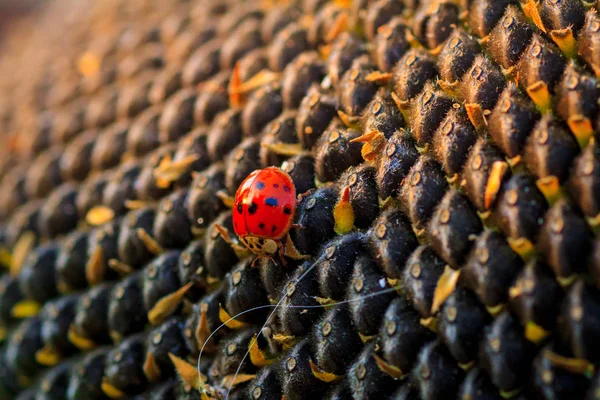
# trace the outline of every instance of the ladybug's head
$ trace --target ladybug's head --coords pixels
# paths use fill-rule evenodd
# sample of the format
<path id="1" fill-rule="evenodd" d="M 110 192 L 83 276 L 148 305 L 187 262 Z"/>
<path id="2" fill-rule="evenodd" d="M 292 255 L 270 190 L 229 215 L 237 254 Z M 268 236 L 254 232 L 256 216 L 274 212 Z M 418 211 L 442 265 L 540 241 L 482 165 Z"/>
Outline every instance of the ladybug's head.
<path id="1" fill-rule="evenodd" d="M 241 242 L 253 253 L 259 256 L 272 256 L 278 252 L 279 246 L 275 240 L 271 239 L 267 239 L 254 236 L 245 236 L 240 238 Z"/>

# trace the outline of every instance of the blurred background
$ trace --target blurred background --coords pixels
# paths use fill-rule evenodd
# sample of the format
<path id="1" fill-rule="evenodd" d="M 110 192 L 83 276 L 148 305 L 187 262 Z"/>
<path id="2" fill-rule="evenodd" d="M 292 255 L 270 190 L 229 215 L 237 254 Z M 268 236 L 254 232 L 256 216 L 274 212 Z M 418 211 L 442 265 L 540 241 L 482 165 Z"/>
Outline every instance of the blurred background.
<path id="1" fill-rule="evenodd" d="M 50 0 L 0 0 L 0 41 L 3 39 L 5 31 L 9 25 L 22 17 L 29 14 Z"/>

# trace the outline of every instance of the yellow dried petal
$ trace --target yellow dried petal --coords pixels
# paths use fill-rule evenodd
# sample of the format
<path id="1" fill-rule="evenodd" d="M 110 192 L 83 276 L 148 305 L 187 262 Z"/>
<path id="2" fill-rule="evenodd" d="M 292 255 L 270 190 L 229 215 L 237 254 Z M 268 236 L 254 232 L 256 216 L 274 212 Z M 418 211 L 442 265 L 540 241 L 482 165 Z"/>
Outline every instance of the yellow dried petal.
<path id="1" fill-rule="evenodd" d="M 273 359 L 268 359 L 263 351 L 259 348 L 256 335 L 255 334 L 249 346 L 249 353 L 252 364 L 258 367 L 261 367 L 272 364 L 275 360 Z"/>
<path id="2" fill-rule="evenodd" d="M 87 351 L 92 349 L 96 347 L 96 344 L 91 340 L 82 336 L 77 333 L 73 324 L 71 324 L 68 333 L 68 339 L 74 346 L 83 351 Z"/>
<path id="3" fill-rule="evenodd" d="M 506 239 L 512 250 L 516 252 L 524 261 L 528 261 L 534 256 L 535 252 L 535 248 L 533 244 L 528 239 L 524 238 L 516 238 L 518 239 L 511 238 Z"/>
<path id="4" fill-rule="evenodd" d="M 334 382 L 339 380 L 343 377 L 333 373 L 327 372 L 320 369 L 312 360 L 313 359 L 309 359 L 309 363 L 313 376 L 322 381 L 328 383 Z"/>
<path id="5" fill-rule="evenodd" d="M 287 143 L 279 142 L 281 143 L 267 144 L 269 143 L 261 144 L 264 147 L 277 154 L 285 156 L 293 156 L 298 155 L 304 153 L 304 149 L 303 149 L 301 144 L 297 143 Z"/>
<path id="6" fill-rule="evenodd" d="M 104 252 L 101 246 L 99 244 L 93 253 L 90 257 L 86 265 L 85 269 L 86 279 L 90 286 L 93 286 L 103 281 L 105 274 L 106 270 L 106 266 L 104 260 Z"/>
<path id="7" fill-rule="evenodd" d="M 12 262 L 12 255 L 9 250 L 3 247 L 0 247 L 0 266 L 5 268 L 10 269 Z"/>
<path id="8" fill-rule="evenodd" d="M 455 289 L 457 283 L 460 276 L 460 270 L 453 270 L 450 266 L 446 265 L 443 273 L 440 277 L 437 284 L 434 294 L 432 305 L 431 313 L 434 314 L 439 310 L 439 308 Z"/>
<path id="9" fill-rule="evenodd" d="M 125 393 L 108 382 L 107 382 L 106 378 L 104 378 L 101 384 L 101 388 L 105 395 L 112 399 L 118 400 L 119 399 L 126 397 Z"/>
<path id="10" fill-rule="evenodd" d="M 571 27 L 567 27 L 567 28 L 559 30 L 554 30 L 549 33 L 551 37 L 565 55 L 570 58 L 575 58 L 577 55 L 577 42 L 573 34 Z"/>
<path id="11" fill-rule="evenodd" d="M 429 329 L 433 332 L 437 332 L 437 327 L 438 323 L 437 318 L 432 316 L 433 317 L 425 318 L 421 318 L 420 320 L 420 324 L 425 327 Z"/>
<path id="12" fill-rule="evenodd" d="M 243 95 L 239 92 L 239 88 L 242 84 L 240 72 L 240 62 L 238 61 L 235 65 L 233 70 L 228 89 L 229 95 L 229 101 L 232 108 L 240 108 L 243 104 Z"/>
<path id="13" fill-rule="evenodd" d="M 343 111 L 342 110 L 338 110 L 337 112 L 339 117 L 342 121 L 347 127 L 353 127 L 357 125 L 358 123 L 358 118 L 356 117 L 351 116 L 347 114 Z"/>
<path id="14" fill-rule="evenodd" d="M 348 30 L 349 26 L 348 21 L 349 17 L 347 12 L 342 12 L 337 16 L 330 29 L 325 36 L 325 43 L 330 43 L 343 32 Z"/>
<path id="15" fill-rule="evenodd" d="M 87 51 L 80 56 L 77 62 L 77 68 L 80 74 L 86 77 L 90 77 L 98 73 L 100 66 L 101 61 L 99 56 L 93 52 Z"/>
<path id="16" fill-rule="evenodd" d="M 193 365 L 171 353 L 168 354 L 168 355 L 176 370 L 179 376 L 186 385 L 197 390 L 200 390 L 206 380 L 199 372 L 197 368 Z"/>
<path id="17" fill-rule="evenodd" d="M 160 299 L 148 313 L 148 321 L 153 325 L 159 324 L 172 314 L 182 302 L 187 291 L 192 287 L 193 283 L 190 282 L 173 293 L 172 293 Z"/>
<path id="18" fill-rule="evenodd" d="M 388 363 L 376 354 L 373 354 L 373 358 L 374 358 L 379 369 L 383 372 L 391 376 L 396 379 L 401 379 L 404 375 L 404 374 L 401 369 Z"/>
<path id="19" fill-rule="evenodd" d="M 122 276 L 126 276 L 132 273 L 134 270 L 132 267 L 118 260 L 114 259 L 110 259 L 108 262 L 109 267 L 117 272 Z"/>
<path id="20" fill-rule="evenodd" d="M 36 352 L 35 357 L 36 361 L 41 365 L 50 367 L 56 365 L 60 362 L 61 358 L 60 354 L 54 348 L 47 343 L 44 347 Z"/>
<path id="21" fill-rule="evenodd" d="M 109 222 L 113 219 L 115 215 L 114 211 L 110 208 L 105 206 L 96 206 L 89 210 L 86 216 L 86 221 L 89 225 L 96 226 L 102 225 Z"/>
<path id="22" fill-rule="evenodd" d="M 550 334 L 546 330 L 532 321 L 527 321 L 525 328 L 525 337 L 530 341 L 534 343 L 539 343 L 544 339 Z"/>
<path id="23" fill-rule="evenodd" d="M 492 164 L 491 172 L 488 179 L 485 191 L 484 198 L 484 205 L 486 209 L 490 209 L 493 204 L 500 189 L 503 178 L 509 168 L 508 164 L 503 161 L 497 161 Z"/>
<path id="24" fill-rule="evenodd" d="M 534 83 L 526 88 L 527 93 L 536 105 L 542 114 L 551 110 L 552 98 L 546 83 L 542 81 L 539 81 Z"/>
<path id="25" fill-rule="evenodd" d="M 142 228 L 138 228 L 136 232 L 138 236 L 142 241 L 147 249 L 153 254 L 158 255 L 164 252 L 164 250 L 160 244 L 153 238 Z"/>
<path id="26" fill-rule="evenodd" d="M 354 213 L 350 199 L 350 189 L 347 185 L 343 190 L 340 199 L 334 208 L 333 212 L 335 223 L 334 231 L 339 235 L 343 235 L 349 232 L 353 229 L 354 225 Z"/>
<path id="27" fill-rule="evenodd" d="M 11 316 L 18 319 L 24 319 L 29 318 L 38 314 L 41 309 L 41 305 L 35 301 L 31 300 L 22 300 L 15 304 L 11 310 Z"/>
<path id="28" fill-rule="evenodd" d="M 390 81 L 392 77 L 392 73 L 384 73 L 379 71 L 375 71 L 373 72 L 368 74 L 365 79 L 370 82 L 375 82 L 383 84 L 385 84 Z"/>
<path id="29" fill-rule="evenodd" d="M 221 386 L 227 388 L 231 388 L 243 383 L 247 382 L 255 378 L 257 376 L 254 374 L 247 374 L 239 373 L 241 374 L 233 375 L 228 375 L 224 377 L 223 378 L 221 382 Z"/>
<path id="30" fill-rule="evenodd" d="M 361 150 L 361 154 L 364 160 L 370 162 L 374 161 L 377 157 L 382 151 L 387 142 L 384 135 L 378 131 L 372 131 L 351 140 L 350 143 L 364 143 L 364 144 Z"/>
<path id="31" fill-rule="evenodd" d="M 13 277 L 18 277 L 20 273 L 22 265 L 34 246 L 36 241 L 36 235 L 32 232 L 29 231 L 22 234 L 17 241 L 15 245 L 13 250 L 10 268 L 10 275 Z"/>
<path id="32" fill-rule="evenodd" d="M 143 370 L 145 375 L 151 383 L 160 380 L 161 372 L 159 368 L 154 355 L 152 352 L 148 352 L 143 366 Z"/>
<path id="33" fill-rule="evenodd" d="M 163 185 L 165 181 L 166 182 L 174 182 L 181 178 L 182 175 L 189 170 L 189 168 L 194 162 L 198 160 L 199 156 L 195 154 L 192 154 L 177 160 L 172 161 L 164 164 L 161 162 L 153 171 L 153 175 L 157 182 L 157 187 L 159 180 Z"/>
<path id="34" fill-rule="evenodd" d="M 487 124 L 483 109 L 482 109 L 481 105 L 474 103 L 465 104 L 465 109 L 469 118 L 473 125 L 478 131 L 483 129 Z"/>
<path id="35" fill-rule="evenodd" d="M 125 207 L 130 210 L 135 210 L 143 208 L 149 206 L 150 203 L 140 200 L 131 200 L 127 199 L 129 200 L 125 200 Z"/>
<path id="36" fill-rule="evenodd" d="M 254 90 L 279 80 L 282 74 L 267 69 L 263 69 L 249 79 L 239 85 L 235 87 L 231 87 L 230 93 L 235 94 L 243 94 L 248 93 Z"/>
<path id="37" fill-rule="evenodd" d="M 585 148 L 589 143 L 594 131 L 591 121 L 586 117 L 582 115 L 578 114 L 569 117 L 568 122 L 569 127 L 575 136 L 581 148 Z"/>
<path id="38" fill-rule="evenodd" d="M 219 320 L 229 328 L 234 330 L 239 329 L 245 328 L 249 326 L 249 324 L 233 319 L 231 317 L 225 309 L 221 306 L 220 305 L 219 312 Z"/>
<path id="39" fill-rule="evenodd" d="M 222 190 L 221 190 L 217 192 L 217 195 L 221 200 L 225 206 L 229 208 L 233 208 L 234 202 L 235 201 L 234 197 L 229 195 L 226 191 Z"/>
<path id="40" fill-rule="evenodd" d="M 537 180 L 536 184 L 538 188 L 543 194 L 546 198 L 550 206 L 556 202 L 561 196 L 560 182 L 556 176 L 547 176 Z"/>
<path id="41" fill-rule="evenodd" d="M 588 361 L 584 359 L 564 357 L 549 350 L 550 349 L 544 349 L 544 356 L 549 359 L 552 365 L 559 368 L 563 369 L 572 373 L 589 375 L 593 375 L 594 371 L 594 365 Z"/>

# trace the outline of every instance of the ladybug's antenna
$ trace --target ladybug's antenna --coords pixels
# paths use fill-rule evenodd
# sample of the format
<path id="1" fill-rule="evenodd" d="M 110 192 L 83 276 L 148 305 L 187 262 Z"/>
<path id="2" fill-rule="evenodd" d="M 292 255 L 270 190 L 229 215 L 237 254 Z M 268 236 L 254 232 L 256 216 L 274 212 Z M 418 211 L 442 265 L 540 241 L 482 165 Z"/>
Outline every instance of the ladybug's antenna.
<path id="1" fill-rule="evenodd" d="M 351 303 L 369 298 L 378 296 L 386 293 L 395 292 L 403 286 L 399 283 L 389 287 L 372 293 L 340 301 L 335 301 L 325 304 L 305 306 L 299 305 L 286 305 L 282 306 L 282 302 L 287 297 L 281 296 L 280 300 L 274 305 L 267 305 L 255 307 L 244 311 L 232 317 L 221 325 L 213 334 L 231 321 L 246 313 L 267 308 L 273 308 L 263 325 L 258 332 L 259 333 L 263 331 L 275 313 L 280 307 L 285 309 L 292 308 L 312 309 L 315 308 L 326 308 Z M 231 391 L 238 375 L 244 362 L 250 353 L 252 346 L 251 344 L 240 362 L 233 378 L 230 382 L 225 399 L 228 400 Z M 323 255 L 313 262 L 311 266 L 298 277 L 296 284 L 300 282 L 305 277 L 326 257 Z M 200 355 L 198 360 L 198 371 L 200 371 Z"/>
<path id="2" fill-rule="evenodd" d="M 200 375 L 200 361 L 206 347 L 212 338 L 223 328 L 243 315 L 256 311 L 268 309 L 272 309 L 265 322 L 257 333 L 263 332 L 278 309 L 312 309 L 321 308 L 328 309 L 335 306 L 357 302 L 388 293 L 396 292 L 402 288 L 402 284 L 399 282 L 388 281 L 388 287 L 382 287 L 382 289 L 374 292 L 338 301 L 322 302 L 318 305 L 304 305 L 282 304 L 286 297 L 282 296 L 276 304 L 268 304 L 251 308 L 232 316 L 228 316 L 228 320 L 222 320 L 222 324 L 217 327 L 206 339 L 202 344 L 198 358 L 197 370 Z M 446 299 L 456 285 L 457 276 L 456 272 L 447 274 L 454 271 L 447 267 L 446 275 L 448 274 L 445 284 L 440 284 L 436 291 L 434 302 L 435 304 L 432 308 L 432 314 L 438 311 L 440 306 Z M 257 345 L 251 342 L 244 356 L 241 360 L 232 378 L 222 384 L 227 387 L 227 392 L 224 399 L 227 400 L 234 386 L 239 375 L 244 362 L 250 354 L 252 347 Z M 321 255 L 304 271 L 294 280 L 296 284 L 303 280 L 325 257 L 325 255 Z M 378 360 L 378 364 L 382 368 L 389 369 L 393 373 L 393 366 L 388 365 L 384 360 Z"/>
<path id="3" fill-rule="evenodd" d="M 233 387 L 233 384 L 235 381 L 245 360 L 248 356 L 250 352 L 250 346 L 244 355 L 237 368 L 231 383 L 228 388 L 225 400 L 228 400 L 231 391 Z M 271 312 L 268 316 L 264 324 L 257 333 L 261 333 L 264 328 L 265 329 L 267 325 L 285 298 L 285 296 L 281 296 L 280 300 L 276 304 Z M 299 278 L 298 282 L 305 276 L 308 270 Z M 317 264 L 316 261 L 313 266 Z M 313 267 L 311 266 L 309 270 Z"/>
<path id="4" fill-rule="evenodd" d="M 325 257 L 321 256 L 312 263 L 310 267 L 305 270 L 298 278 L 296 283 L 302 282 L 303 278 L 307 276 Z M 268 316 L 264 324 L 257 333 L 257 334 L 263 331 L 279 307 L 286 297 L 282 295 L 281 297 L 271 312 Z M 231 391 L 233 387 L 233 383 L 239 372 L 245 360 L 248 356 L 250 352 L 250 348 L 249 347 L 236 370 L 232 384 L 229 386 L 225 400 L 228 400 Z"/>
<path id="5" fill-rule="evenodd" d="M 231 317 L 225 321 L 210 334 L 202 346 L 198 359 L 197 369 L 199 374 L 201 374 L 200 367 L 200 360 L 206 345 L 217 332 L 231 322 L 244 315 L 251 312 L 271 308 L 273 309 L 262 326 L 259 332 L 263 331 L 270 320 L 279 308 L 292 309 L 300 308 L 302 309 L 329 308 L 345 304 L 348 304 L 388 293 L 395 292 L 402 288 L 400 283 L 395 285 L 375 292 L 349 299 L 339 301 L 335 301 L 324 304 L 314 305 L 280 305 L 285 297 L 284 295 L 275 305 L 271 304 L 254 307 L 243 311 Z M 250 345 L 249 348 L 240 362 L 235 374 L 231 380 L 228 389 L 225 400 L 227 400 L 242 367 L 243 363 L 250 353 Z M 322 257 L 317 260 L 298 278 L 297 282 L 300 282 L 321 260 Z"/>
<path id="6" fill-rule="evenodd" d="M 261 328 L 258 332 L 259 334 L 265 328 L 285 298 L 283 295 L 275 305 L 268 305 L 255 307 L 241 312 L 225 321 L 211 333 L 202 345 L 198 358 L 197 369 L 200 374 L 200 363 L 203 352 L 207 344 L 214 335 L 221 329 L 229 323 L 240 316 L 253 311 L 272 307 L 273 309 L 269 315 Z M 249 356 L 250 349 L 248 349 L 241 361 L 229 386 L 225 400 L 227 400 L 232 389 L 236 378 L 239 373 L 244 361 Z M 324 255 L 313 262 L 311 266 L 304 271 L 299 277 L 296 282 L 298 283 L 314 269 L 325 257 Z"/>

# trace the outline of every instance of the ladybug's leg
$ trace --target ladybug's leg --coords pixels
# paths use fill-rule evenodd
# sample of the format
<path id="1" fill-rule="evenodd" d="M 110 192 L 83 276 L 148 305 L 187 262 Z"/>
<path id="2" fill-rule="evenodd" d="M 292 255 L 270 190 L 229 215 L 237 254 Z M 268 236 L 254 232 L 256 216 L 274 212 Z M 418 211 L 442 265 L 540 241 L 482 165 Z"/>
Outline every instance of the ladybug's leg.
<path id="1" fill-rule="evenodd" d="M 232 246 L 232 245 L 236 244 L 231 238 L 228 231 L 220 225 L 219 224 L 215 224 L 215 227 L 218 231 L 221 236 L 228 244 Z"/>
<path id="2" fill-rule="evenodd" d="M 297 205 L 301 203 L 303 199 L 311 194 L 316 191 L 316 188 L 312 188 L 303 193 L 298 195 L 297 198 L 296 203 Z"/>
<path id="3" fill-rule="evenodd" d="M 251 268 L 254 268 L 261 258 L 265 257 L 264 256 L 260 256 L 260 255 L 255 257 L 251 264 Z"/>
<path id="4" fill-rule="evenodd" d="M 232 240 L 227 230 L 218 224 L 215 224 L 215 227 L 219 232 L 222 238 L 229 244 L 236 254 L 240 259 L 245 258 L 249 253 L 248 249 L 244 246 Z"/>
<path id="5" fill-rule="evenodd" d="M 303 229 L 304 227 L 302 225 L 298 224 L 293 224 L 292 223 L 291 228 L 296 229 Z"/>
<path id="6" fill-rule="evenodd" d="M 278 248 L 278 252 L 282 265 L 285 266 L 287 265 L 287 261 L 285 259 L 285 254 L 286 252 L 285 247 L 281 241 L 277 241 Z"/>
<path id="7" fill-rule="evenodd" d="M 286 235 L 285 243 L 283 246 L 284 250 L 284 255 L 292 259 L 297 260 L 305 260 L 310 259 L 310 256 L 301 254 L 296 248 L 291 238 L 288 233 L 288 235 Z"/>

